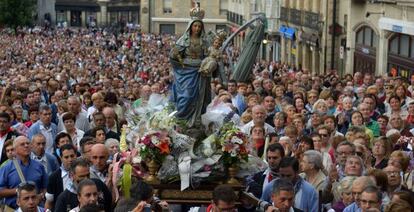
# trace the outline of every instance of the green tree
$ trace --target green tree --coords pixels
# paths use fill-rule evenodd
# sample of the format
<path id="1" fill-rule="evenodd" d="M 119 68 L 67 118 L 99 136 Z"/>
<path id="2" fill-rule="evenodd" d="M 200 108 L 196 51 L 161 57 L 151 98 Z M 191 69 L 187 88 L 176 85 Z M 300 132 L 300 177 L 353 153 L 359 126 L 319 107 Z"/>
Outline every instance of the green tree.
<path id="1" fill-rule="evenodd" d="M 36 0 L 0 0 L 0 25 L 2 25 L 10 27 L 14 29 L 15 29 L 20 26 L 25 26 L 30 25 L 33 21 L 34 14 L 36 2 Z"/>

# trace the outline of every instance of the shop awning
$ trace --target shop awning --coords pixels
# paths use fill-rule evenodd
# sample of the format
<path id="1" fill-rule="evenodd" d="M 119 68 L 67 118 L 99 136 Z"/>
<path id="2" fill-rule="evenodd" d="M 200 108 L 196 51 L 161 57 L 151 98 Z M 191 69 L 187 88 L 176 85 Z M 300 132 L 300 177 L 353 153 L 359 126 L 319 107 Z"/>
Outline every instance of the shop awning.
<path id="1" fill-rule="evenodd" d="M 379 28 L 381 29 L 403 34 L 414 35 L 414 22 L 404 21 L 402 20 L 389 18 L 385 17 L 381 17 L 379 20 Z"/>
<path id="2" fill-rule="evenodd" d="M 319 36 L 318 36 L 314 34 L 304 32 L 300 34 L 300 37 L 302 41 L 311 46 L 317 47 L 318 45 L 319 47 Z"/>
<path id="3" fill-rule="evenodd" d="M 295 29 L 293 28 L 287 27 L 284 33 L 284 36 L 289 39 L 292 40 L 296 39 L 295 38 Z"/>

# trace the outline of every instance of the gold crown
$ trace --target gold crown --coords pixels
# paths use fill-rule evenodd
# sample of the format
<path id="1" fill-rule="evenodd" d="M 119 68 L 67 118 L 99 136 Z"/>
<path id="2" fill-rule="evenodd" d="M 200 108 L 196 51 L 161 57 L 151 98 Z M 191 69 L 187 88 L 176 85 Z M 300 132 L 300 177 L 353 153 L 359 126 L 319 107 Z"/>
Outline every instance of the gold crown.
<path id="1" fill-rule="evenodd" d="M 223 31 L 225 30 L 220 30 L 215 34 L 215 38 L 220 40 L 222 42 L 226 39 L 227 35 L 227 32 Z"/>
<path id="2" fill-rule="evenodd" d="M 204 10 L 197 6 L 196 7 L 191 9 L 190 12 L 190 16 L 192 20 L 202 20 L 204 18 L 205 12 Z"/>

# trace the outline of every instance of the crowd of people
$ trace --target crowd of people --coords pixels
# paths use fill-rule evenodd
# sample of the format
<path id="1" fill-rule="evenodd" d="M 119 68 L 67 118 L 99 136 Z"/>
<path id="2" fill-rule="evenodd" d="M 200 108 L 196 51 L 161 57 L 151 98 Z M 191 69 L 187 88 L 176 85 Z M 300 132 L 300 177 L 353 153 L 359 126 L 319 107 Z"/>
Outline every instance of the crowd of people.
<path id="1" fill-rule="evenodd" d="M 153 197 L 153 188 L 140 179 L 133 179 L 130 198 L 116 201 L 112 179 L 112 167 L 109 162 L 119 150 L 121 127 L 125 122 L 126 111 L 131 107 L 145 104 L 152 94 L 169 96 L 173 81 L 169 53 L 175 41 L 175 36 L 147 34 L 132 30 L 117 34 L 109 30 L 69 29 L 46 30 L 32 29 L 21 29 L 15 34 L 2 29 L 0 36 L 1 103 L 0 108 L 0 198 L 3 211 L 72 211 L 160 211 L 164 210 L 183 211 L 185 207 L 166 203 Z M 413 133 L 414 115 L 414 81 L 398 77 L 376 76 L 359 72 L 341 77 L 334 71 L 319 76 L 311 71 L 272 61 L 258 60 L 253 68 L 250 82 L 237 82 L 233 80 L 223 83 L 215 78 L 211 79 L 210 90 L 214 102 L 220 101 L 230 107 L 240 118 L 242 131 L 248 135 L 251 148 L 250 153 L 263 158 L 269 166 L 264 171 L 253 173 L 243 181 L 247 191 L 267 204 L 266 211 L 356 211 L 414 211 Z M 206 208 L 193 208 L 189 211 L 256 211 L 256 206 L 245 203 L 235 205 L 239 200 L 230 186 L 221 185 L 212 192 L 212 203 Z M 232 67 L 225 54 L 223 60 L 227 76 L 231 73 Z M 232 48 L 232 58 L 236 60 L 238 53 L 237 48 Z"/>

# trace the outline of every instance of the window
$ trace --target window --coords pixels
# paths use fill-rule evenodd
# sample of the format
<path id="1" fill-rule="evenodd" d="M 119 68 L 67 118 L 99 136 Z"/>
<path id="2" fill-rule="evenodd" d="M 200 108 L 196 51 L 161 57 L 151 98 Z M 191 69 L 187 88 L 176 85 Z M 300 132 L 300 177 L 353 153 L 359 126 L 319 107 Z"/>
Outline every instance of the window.
<path id="1" fill-rule="evenodd" d="M 138 12 L 132 11 L 131 14 L 131 22 L 135 24 L 139 23 L 139 16 Z"/>
<path id="2" fill-rule="evenodd" d="M 118 22 L 118 12 L 110 12 L 110 16 L 109 14 L 110 19 L 109 20 L 110 24 L 117 24 Z"/>
<path id="3" fill-rule="evenodd" d="M 357 35 L 357 44 L 363 44 L 363 31 L 362 30 L 358 32 Z"/>
<path id="4" fill-rule="evenodd" d="M 403 57 L 410 58 L 414 58 L 414 37 L 412 36 L 402 34 L 398 34 L 396 35 L 390 39 L 389 44 L 390 53 L 393 54 Z"/>
<path id="5" fill-rule="evenodd" d="M 411 58 L 414 58 L 414 43 L 412 38 L 411 45 L 411 49 L 410 47 L 411 51 Z"/>
<path id="6" fill-rule="evenodd" d="M 409 57 L 410 37 L 406 35 L 402 35 L 400 38 L 400 55 L 407 57 Z"/>
<path id="7" fill-rule="evenodd" d="M 66 12 L 62 10 L 63 11 L 56 11 L 56 22 L 58 23 L 62 23 L 67 21 L 67 17 Z"/>
<path id="8" fill-rule="evenodd" d="M 395 39 L 393 39 L 390 43 L 390 53 L 397 54 L 398 54 L 398 48 L 399 42 L 398 44 L 399 39 L 397 38 Z"/>
<path id="9" fill-rule="evenodd" d="M 160 24 L 160 34 L 171 34 L 171 35 L 175 34 L 175 25 L 173 24 Z"/>
<path id="10" fill-rule="evenodd" d="M 372 46 L 372 30 L 369 28 L 365 28 L 364 31 L 364 45 L 368 46 Z"/>
<path id="11" fill-rule="evenodd" d="M 369 27 L 365 26 L 366 27 L 363 27 L 357 31 L 356 43 L 362 45 L 376 48 L 378 45 L 378 37 L 374 31 Z"/>
<path id="12" fill-rule="evenodd" d="M 163 12 L 166 13 L 172 13 L 172 0 L 163 0 Z"/>

